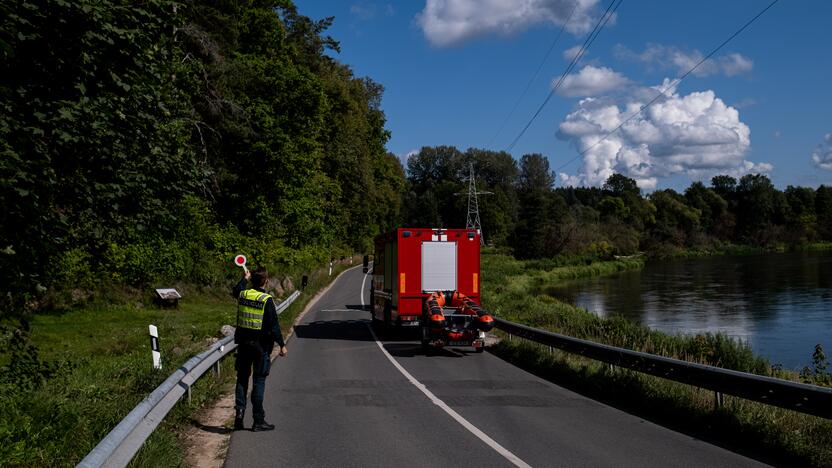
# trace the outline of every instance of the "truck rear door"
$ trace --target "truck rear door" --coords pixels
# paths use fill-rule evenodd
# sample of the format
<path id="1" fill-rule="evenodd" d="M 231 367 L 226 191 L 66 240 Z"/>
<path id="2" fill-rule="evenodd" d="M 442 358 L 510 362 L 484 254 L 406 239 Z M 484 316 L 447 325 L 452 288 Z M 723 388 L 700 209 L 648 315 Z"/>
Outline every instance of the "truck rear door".
<path id="1" fill-rule="evenodd" d="M 422 292 L 445 291 L 452 291 L 457 290 L 457 243 L 452 241 L 424 241 L 421 245 L 421 257 L 422 261 L 421 270 L 421 278 Z"/>

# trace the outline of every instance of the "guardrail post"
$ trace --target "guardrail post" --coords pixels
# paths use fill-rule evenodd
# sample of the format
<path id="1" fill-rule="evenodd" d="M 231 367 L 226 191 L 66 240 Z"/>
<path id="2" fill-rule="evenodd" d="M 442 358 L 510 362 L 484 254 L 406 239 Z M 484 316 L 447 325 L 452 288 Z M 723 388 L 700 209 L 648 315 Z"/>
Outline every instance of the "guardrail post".
<path id="1" fill-rule="evenodd" d="M 724 396 L 722 392 L 720 392 L 716 391 L 715 393 L 714 391 L 714 409 L 717 410 L 721 409 L 724 405 Z"/>
<path id="2" fill-rule="evenodd" d="M 220 361 L 218 360 L 213 366 L 214 374 L 215 378 L 219 379 L 221 375 Z"/>
<path id="3" fill-rule="evenodd" d="M 190 406 L 192 402 L 192 394 L 191 385 L 187 385 L 187 395 L 188 405 Z"/>

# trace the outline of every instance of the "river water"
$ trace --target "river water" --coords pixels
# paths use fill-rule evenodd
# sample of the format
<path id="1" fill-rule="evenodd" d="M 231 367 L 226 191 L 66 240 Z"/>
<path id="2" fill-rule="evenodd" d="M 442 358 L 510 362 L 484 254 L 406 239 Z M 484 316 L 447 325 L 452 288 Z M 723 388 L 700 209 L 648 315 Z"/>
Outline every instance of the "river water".
<path id="1" fill-rule="evenodd" d="M 672 333 L 722 332 L 748 342 L 756 352 L 785 367 L 798 370 L 810 363 L 815 344 L 821 344 L 832 359 L 832 252 L 799 252 L 749 256 L 713 257 L 698 259 L 648 262 L 643 270 L 575 281 L 553 287 L 550 292 L 558 298 L 603 316 L 617 314 L 652 328 Z"/>

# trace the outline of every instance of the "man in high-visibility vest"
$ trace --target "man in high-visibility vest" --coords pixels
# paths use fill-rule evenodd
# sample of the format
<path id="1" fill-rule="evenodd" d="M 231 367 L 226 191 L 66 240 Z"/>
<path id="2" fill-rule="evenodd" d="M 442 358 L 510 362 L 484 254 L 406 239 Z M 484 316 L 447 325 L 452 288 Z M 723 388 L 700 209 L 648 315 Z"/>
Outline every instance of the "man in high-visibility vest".
<path id="1" fill-rule="evenodd" d="M 253 431 L 273 430 L 275 426 L 266 422 L 263 404 L 266 378 L 269 374 L 271 361 L 270 357 L 275 341 L 280 347 L 279 356 L 285 356 L 287 352 L 277 316 L 274 299 L 264 289 L 268 280 L 267 270 L 259 268 L 253 272 L 246 271 L 245 276 L 233 289 L 232 294 L 238 301 L 237 316 L 237 323 L 234 340 L 238 345 L 236 360 L 237 379 L 235 393 L 235 430 L 243 429 L 243 422 L 247 399 L 249 377 L 252 376 L 253 386 L 251 396 L 254 423 L 252 427 Z M 246 289 L 248 279 L 252 281 L 252 288 Z"/>

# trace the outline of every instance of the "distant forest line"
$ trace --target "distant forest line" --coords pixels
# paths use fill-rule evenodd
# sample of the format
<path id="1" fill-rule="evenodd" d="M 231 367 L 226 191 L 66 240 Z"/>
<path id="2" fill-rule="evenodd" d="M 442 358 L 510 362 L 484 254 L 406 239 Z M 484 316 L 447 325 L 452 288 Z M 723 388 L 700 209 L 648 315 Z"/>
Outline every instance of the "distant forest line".
<path id="1" fill-rule="evenodd" d="M 832 241 L 832 187 L 824 186 L 817 188 L 787 186 L 785 190 L 778 190 L 765 174 L 746 174 L 738 179 L 727 175 L 716 175 L 709 183 L 693 182 L 681 193 L 669 188 L 643 195 L 634 180 L 620 174 L 612 174 L 601 187 L 555 187 L 555 174 L 550 170 L 548 158 L 540 154 L 526 154 L 517 161 L 508 153 L 473 149 L 462 152 L 453 147 L 425 147 L 408 159 L 405 222 L 415 225 L 465 226 L 467 197 L 453 196 L 467 190 L 468 164 L 473 162 L 479 191 L 492 193 L 479 198 L 480 214 L 486 243 L 509 247 L 517 258 L 537 258 L 564 255 L 591 255 L 606 257 L 644 252 L 656 256 L 674 255 L 689 250 L 718 251 L 727 245 L 741 245 L 765 248 L 795 248 L 815 243 Z"/>
<path id="2" fill-rule="evenodd" d="M 517 160 L 507 153 L 445 146 L 427 147 L 408 158 L 406 169 L 385 147 L 390 135 L 381 105 L 383 86 L 369 78 L 356 77 L 350 68 L 329 56 L 340 44 L 325 33 L 334 19 L 313 20 L 300 14 L 292 1 L 229 2 L 150 0 L 139 3 L 114 0 L 47 1 L 43 2 L 0 2 L 0 269 L 3 315 L 45 306 L 39 299 L 46 291 L 97 288 L 110 283 L 143 286 L 174 280 L 214 285 L 231 275 L 230 258 L 243 251 L 257 264 L 292 271 L 311 267 L 335 256 L 371 251 L 373 236 L 398 226 L 464 227 L 466 218 L 468 163 L 474 164 L 479 190 L 493 192 L 480 198 L 482 225 L 487 243 L 509 249 L 519 258 L 585 255 L 598 258 L 642 252 L 669 253 L 683 249 L 710 249 L 728 243 L 762 246 L 795 245 L 832 240 L 832 194 L 830 187 L 776 189 L 765 175 L 716 176 L 709 186 L 695 182 L 682 193 L 664 189 L 643 196 L 632 179 L 614 174 L 602 188 L 554 188 L 555 179 L 543 154 L 528 154 Z"/>

